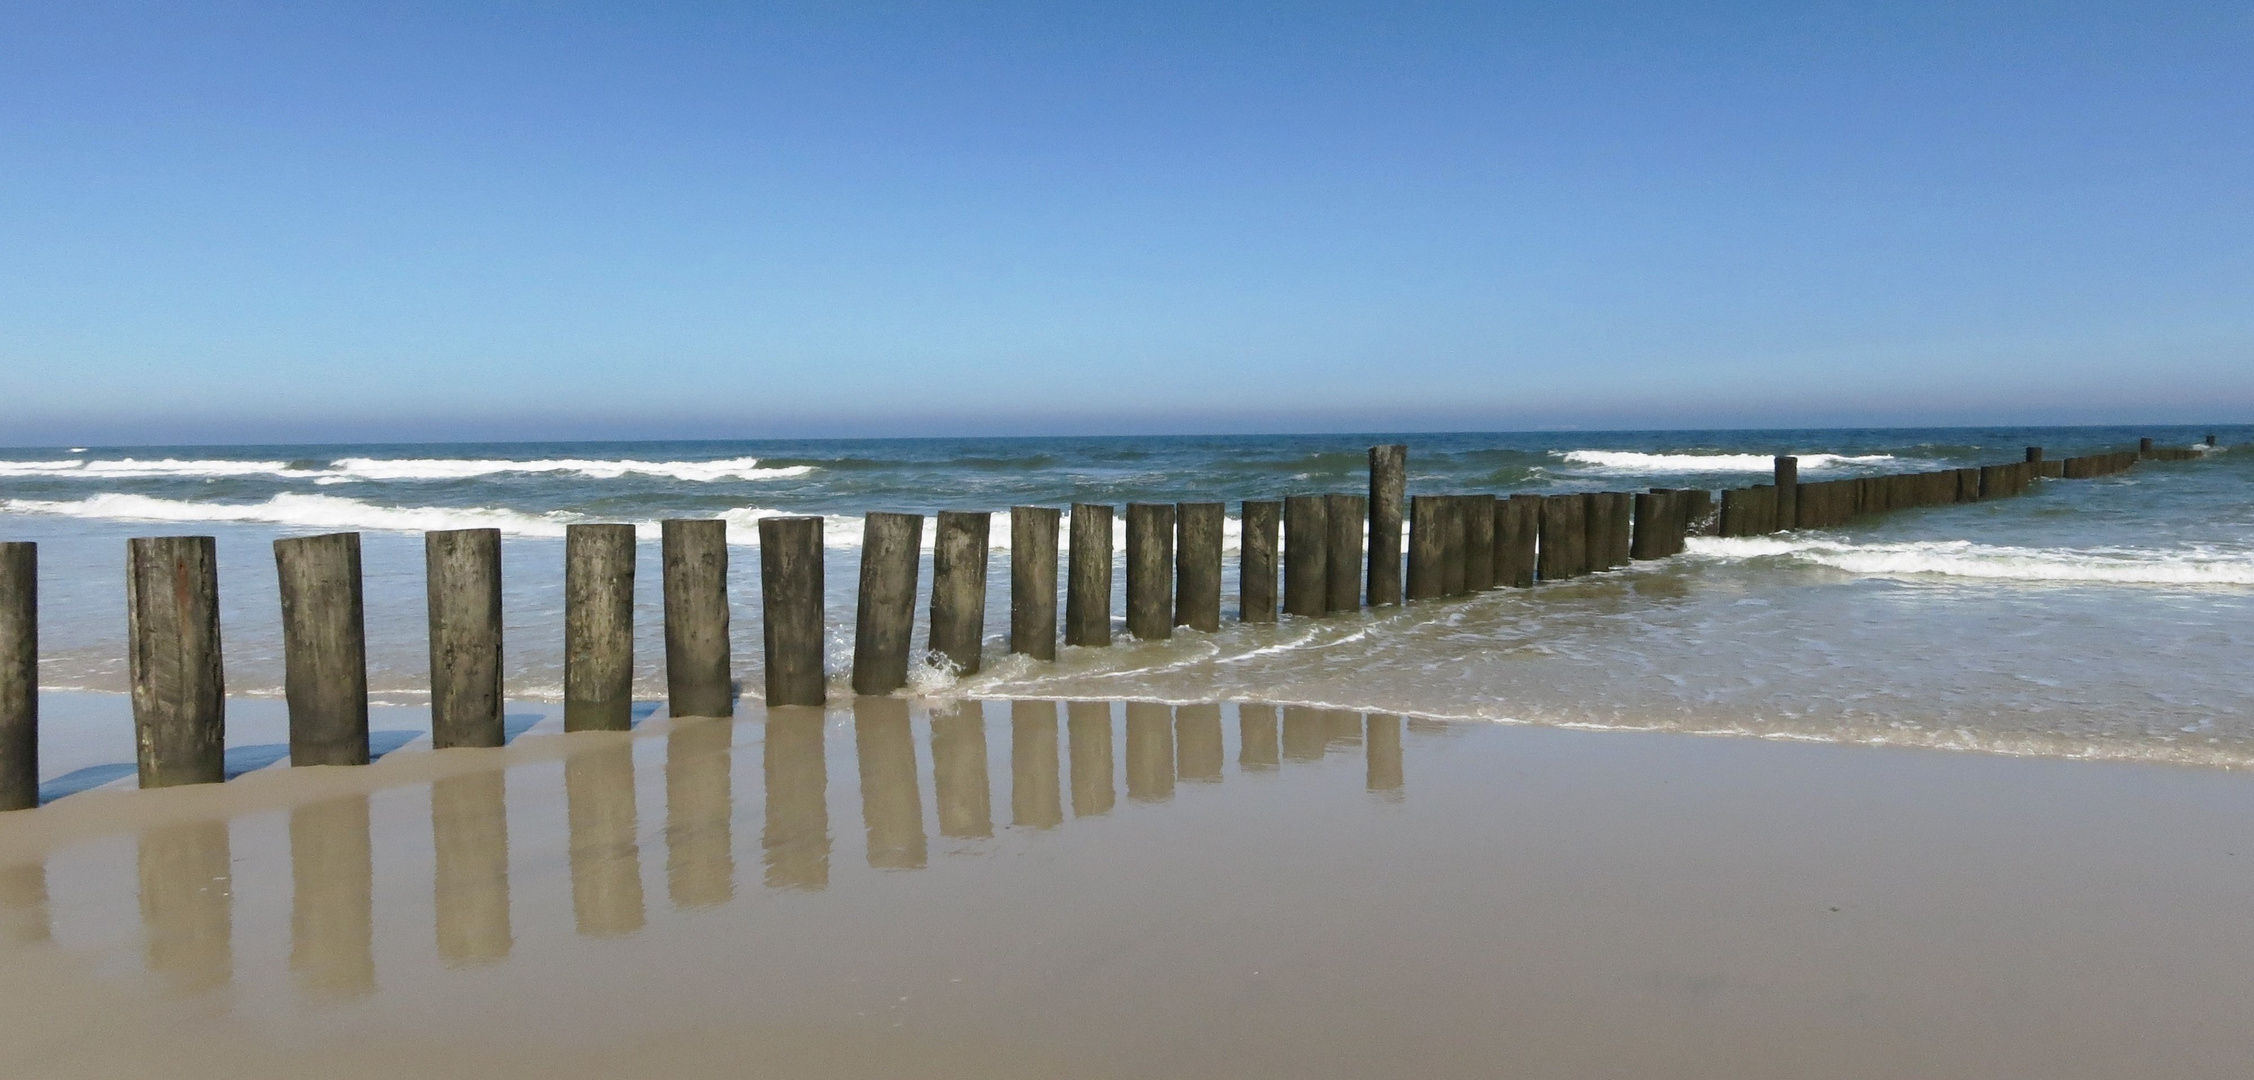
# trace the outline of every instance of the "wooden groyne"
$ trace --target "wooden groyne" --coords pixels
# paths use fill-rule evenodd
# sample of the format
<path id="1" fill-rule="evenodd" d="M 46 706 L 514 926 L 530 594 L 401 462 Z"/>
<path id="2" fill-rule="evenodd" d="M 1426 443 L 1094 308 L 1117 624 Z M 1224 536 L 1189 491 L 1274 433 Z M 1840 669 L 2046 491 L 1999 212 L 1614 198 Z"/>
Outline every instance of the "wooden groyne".
<path id="1" fill-rule="evenodd" d="M 1838 526 L 1875 513 L 2019 497 L 2040 479 L 2100 478 L 2148 461 L 2196 460 L 2203 449 L 2155 447 L 2149 438 L 2137 448 L 2054 460 L 2032 446 L 2018 462 L 1900 474 L 1802 482 L 1795 456 L 1776 457 L 1772 482 L 1721 491 L 1675 488 L 1548 495 L 1408 493 L 1406 445 L 1371 447 L 1368 494 L 1314 493 L 1242 502 L 1238 620 L 1254 623 L 1340 613 L 1559 581 L 1680 554 L 1693 534 L 1743 537 Z M 214 538 L 140 537 L 127 543 L 128 662 L 142 787 L 221 780 L 225 706 Z M 358 533 L 277 539 L 292 764 L 359 765 L 369 761 L 368 701 Z M 442 749 L 502 742 L 500 535 L 490 529 L 426 533 L 433 744 Z M 565 544 L 565 730 L 623 730 L 630 727 L 636 534 L 629 524 L 570 525 Z M 1126 508 L 1126 633 L 1142 642 L 1221 627 L 1224 503 L 1130 503 Z M 675 716 L 727 716 L 734 710 L 725 521 L 672 519 L 662 523 L 667 695 Z M 828 700 L 822 518 L 780 516 L 759 521 L 766 702 L 771 706 L 821 706 Z M 924 515 L 876 512 L 864 515 L 850 682 L 855 695 L 888 696 L 909 683 Z M 36 547 L 0 543 L 0 811 L 38 802 Z M 989 513 L 952 511 L 938 515 L 928 615 L 928 658 L 974 674 L 985 642 Z M 1009 651 L 1042 662 L 1057 657 L 1060 509 L 1011 507 Z M 1104 647 L 1113 642 L 1113 506 L 1072 505 L 1062 633 L 1065 646 Z"/>

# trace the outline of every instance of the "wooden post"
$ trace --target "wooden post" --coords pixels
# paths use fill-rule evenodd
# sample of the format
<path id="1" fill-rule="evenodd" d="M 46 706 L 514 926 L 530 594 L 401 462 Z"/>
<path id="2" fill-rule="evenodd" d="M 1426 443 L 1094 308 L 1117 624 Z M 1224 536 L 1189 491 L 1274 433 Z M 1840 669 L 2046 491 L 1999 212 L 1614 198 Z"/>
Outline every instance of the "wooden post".
<path id="1" fill-rule="evenodd" d="M 633 668 L 633 616 L 635 541 L 633 526 L 624 524 L 592 524 L 567 526 L 565 581 L 565 731 L 629 730 Z"/>
<path id="2" fill-rule="evenodd" d="M 2029 463 L 2041 463 L 2044 459 L 2044 449 L 2040 446 L 2027 446 L 2025 450 L 2025 461 Z"/>
<path id="3" fill-rule="evenodd" d="M 1283 610 L 1285 614 L 1311 616 L 1323 614 L 1327 605 L 1328 579 L 1326 499 L 1319 495 L 1286 497 L 1284 508 L 1284 569 Z"/>
<path id="4" fill-rule="evenodd" d="M 1463 595 L 1466 591 L 1466 567 L 1469 532 L 1468 516 L 1470 511 L 1465 496 L 1443 496 L 1442 506 L 1441 595 L 1452 597 Z"/>
<path id="5" fill-rule="evenodd" d="M 733 715 L 732 661 L 727 583 L 729 562 L 727 520 L 721 519 L 661 521 L 661 562 L 669 716 L 677 717 L 725 717 Z"/>
<path id="6" fill-rule="evenodd" d="M 876 696 L 888 694 L 906 684 L 920 558 L 923 515 L 873 511 L 865 516 L 856 612 L 855 645 L 851 684 L 856 695 Z"/>
<path id="7" fill-rule="evenodd" d="M 130 683 L 136 729 L 139 784 L 145 788 L 221 781 L 223 776 L 224 686 L 219 618 L 215 539 L 207 535 L 129 539 L 127 588 Z"/>
<path id="8" fill-rule="evenodd" d="M 1278 615 L 1278 542 L 1282 503 L 1274 501 L 1248 501 L 1242 504 L 1240 527 L 1240 622 L 1275 623 Z"/>
<path id="9" fill-rule="evenodd" d="M 946 657 L 961 675 L 974 675 L 980 670 L 986 605 L 991 517 L 989 512 L 942 511 L 937 518 L 933 558 L 934 572 L 931 596 L 929 650 Z"/>
<path id="10" fill-rule="evenodd" d="M 1113 568 L 1112 524 L 1114 511 L 1109 505 L 1077 504 L 1072 505 L 1065 640 L 1067 646 L 1105 646 L 1111 644 L 1111 611 Z"/>
<path id="11" fill-rule="evenodd" d="M 826 700 L 823 519 L 819 517 L 769 517 L 759 519 L 765 696 L 767 706 L 823 706 Z"/>
<path id="12" fill-rule="evenodd" d="M 1060 512 L 1052 507 L 1019 506 L 1011 509 L 1012 546 L 1011 551 L 1011 621 L 1010 652 L 1044 660 L 1056 659 L 1058 622 L 1057 603 L 1057 552 Z"/>
<path id="13" fill-rule="evenodd" d="M 1611 526 L 1609 493 L 1587 493 L 1584 497 L 1584 517 L 1585 571 L 1593 573 L 1608 569 L 1611 546 L 1610 531 Z"/>
<path id="14" fill-rule="evenodd" d="M 1604 563 L 1607 568 L 1627 567 L 1631 560 L 1633 496 L 1626 492 L 1604 492 L 1598 497 L 1604 508 L 1606 518 Z"/>
<path id="15" fill-rule="evenodd" d="M 1138 640 L 1150 641 L 1170 639 L 1172 626 L 1175 512 L 1173 504 L 1131 503 L 1127 507 L 1126 562 L 1127 631 Z"/>
<path id="16" fill-rule="evenodd" d="M 2139 444 L 2138 453 L 2140 457 L 2147 457 L 2151 456 L 2154 448 L 2154 440 L 2149 437 L 2139 439 Z"/>
<path id="17" fill-rule="evenodd" d="M 1462 497 L 1465 505 L 1466 538 L 1465 557 L 1465 592 L 1488 591 L 1496 586 L 1496 523 L 1499 500 L 1490 495 L 1468 495 Z"/>
<path id="18" fill-rule="evenodd" d="M 1495 582 L 1501 586 L 1517 588 L 1531 587 L 1535 581 L 1538 536 L 1542 503 L 1540 495 L 1515 494 L 1496 503 Z"/>
<path id="19" fill-rule="evenodd" d="M 1410 600 L 1434 599 L 1443 595 L 1442 569 L 1446 527 L 1445 496 L 1418 495 L 1410 498 L 1410 526 L 1406 598 Z"/>
<path id="20" fill-rule="evenodd" d="M 1587 572 L 1586 537 L 1586 497 L 1581 494 L 1544 496 L 1540 523 L 1539 578 L 1543 581 L 1563 580 L 1582 575 Z"/>
<path id="21" fill-rule="evenodd" d="M 504 741 L 502 678 L 503 617 L 501 581 L 500 534 L 498 529 L 438 530 L 425 533 L 426 583 L 431 681 L 433 747 L 499 747 Z"/>
<path id="22" fill-rule="evenodd" d="M 1797 527 L 1798 481 L 1797 469 L 1798 461 L 1796 456 L 1781 455 L 1774 458 L 1774 483 L 1776 491 L 1776 529 L 1789 530 Z"/>
<path id="23" fill-rule="evenodd" d="M 1217 502 L 1178 503 L 1176 513 L 1174 624 L 1207 633 L 1218 632 L 1220 625 L 1222 568 L 1224 541 L 1225 504 Z"/>
<path id="24" fill-rule="evenodd" d="M 1364 579 L 1363 551 L 1364 531 L 1367 519 L 1367 501 L 1365 497 L 1352 495 L 1328 495 L 1325 504 L 1327 579 L 1325 609 L 1330 612 L 1358 611 L 1361 606 L 1361 590 Z"/>
<path id="25" fill-rule="evenodd" d="M 1397 604 L 1403 601 L 1402 550 L 1403 501 L 1405 494 L 1406 445 L 1372 446 L 1369 450 L 1368 547 L 1367 601 L 1372 606 Z"/>
<path id="26" fill-rule="evenodd" d="M 1667 538 L 1673 518 L 1670 494 L 1662 490 L 1635 493 L 1633 500 L 1633 517 L 1630 556 L 1632 560 L 1650 560 L 1668 557 Z"/>
<path id="27" fill-rule="evenodd" d="M 369 762 L 367 686 L 360 544 L 357 532 L 277 539 L 273 544 L 279 578 L 291 765 L 365 765 Z"/>
<path id="28" fill-rule="evenodd" d="M 36 545 L 28 542 L 0 543 L 0 811 L 32 808 L 38 806 L 37 641 L 37 570 Z"/>

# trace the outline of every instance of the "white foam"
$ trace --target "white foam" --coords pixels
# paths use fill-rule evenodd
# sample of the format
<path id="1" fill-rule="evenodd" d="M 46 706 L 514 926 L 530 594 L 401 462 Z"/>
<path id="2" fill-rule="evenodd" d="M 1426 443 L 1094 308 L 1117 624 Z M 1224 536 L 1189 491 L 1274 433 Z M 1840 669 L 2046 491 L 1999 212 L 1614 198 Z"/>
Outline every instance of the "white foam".
<path id="1" fill-rule="evenodd" d="M 1573 450 L 1556 453 L 1567 463 L 1605 471 L 1644 474 L 1650 473 L 1773 472 L 1774 459 L 1771 455 L 1747 454 L 1647 453 L 1627 451 Z M 1846 467 L 1886 465 L 1897 460 L 1892 454 L 1866 455 L 1806 454 L 1798 456 L 1798 468 L 1803 472 Z"/>
<path id="2" fill-rule="evenodd" d="M 1867 576 L 1929 576 L 1997 580 L 2108 584 L 2197 585 L 2254 585 L 2254 553 L 2199 547 L 2166 550 L 2031 548 L 1948 541 L 1853 544 L 1827 539 L 1762 537 L 1744 538 L 1691 537 L 1685 546 L 1691 554 L 1728 559 L 1783 557 Z"/>
<path id="3" fill-rule="evenodd" d="M 424 458 L 406 459 L 343 458 L 322 467 L 301 467 L 285 461 L 217 459 L 67 459 L 32 461 L 0 461 L 0 477 L 114 479 L 268 477 L 311 480 L 321 485 L 373 481 L 462 479 L 505 474 L 570 474 L 595 479 L 614 479 L 633 474 L 696 482 L 769 480 L 803 476 L 816 471 L 811 465 L 763 467 L 755 457 L 740 457 L 713 461 L 647 461 L 631 459 L 537 459 L 533 460 Z"/>

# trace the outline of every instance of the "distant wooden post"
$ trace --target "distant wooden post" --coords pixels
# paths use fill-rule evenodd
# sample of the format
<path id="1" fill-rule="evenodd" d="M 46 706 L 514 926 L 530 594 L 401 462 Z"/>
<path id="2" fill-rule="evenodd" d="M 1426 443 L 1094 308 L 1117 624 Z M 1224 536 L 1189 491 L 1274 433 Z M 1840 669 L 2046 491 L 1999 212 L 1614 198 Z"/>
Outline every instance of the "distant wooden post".
<path id="1" fill-rule="evenodd" d="M 2040 446 L 2027 446 L 2025 450 L 2025 461 L 2029 463 L 2041 463 L 2044 459 L 2044 448 Z"/>
<path id="2" fill-rule="evenodd" d="M 1796 456 L 1779 455 L 1774 458 L 1774 483 L 1776 491 L 1777 522 L 1776 527 L 1781 530 L 1790 530 L 1798 527 L 1798 477 L 1797 473 L 1798 461 Z"/>
<path id="3" fill-rule="evenodd" d="M 1060 512 L 1052 507 L 1019 506 L 1011 508 L 1011 620 L 1010 653 L 1027 655 L 1040 660 L 1055 660 L 1057 643 L 1057 552 Z"/>
<path id="4" fill-rule="evenodd" d="M 279 577 L 291 765 L 365 765 L 369 762 L 367 681 L 360 545 L 357 532 L 277 539 L 273 544 Z"/>
<path id="5" fill-rule="evenodd" d="M 1465 564 L 1465 592 L 1488 591 L 1496 586 L 1496 532 L 1498 499 L 1490 495 L 1464 495 L 1466 531 Z"/>
<path id="6" fill-rule="evenodd" d="M 1584 574 L 1587 569 L 1586 544 L 1586 498 L 1580 494 L 1544 496 L 1540 523 L 1539 578 L 1543 581 L 1564 580 Z"/>
<path id="7" fill-rule="evenodd" d="M 1178 503 L 1176 513 L 1174 624 L 1209 633 L 1220 630 L 1222 568 L 1224 543 L 1225 504 L 1217 502 Z"/>
<path id="8" fill-rule="evenodd" d="M 1382 445 L 1369 448 L 1368 542 L 1367 602 L 1372 606 L 1399 604 L 1403 598 L 1402 563 L 1402 532 L 1407 449 L 1406 445 Z"/>
<path id="9" fill-rule="evenodd" d="M 503 618 L 501 580 L 500 535 L 498 529 L 436 530 L 425 534 L 426 582 L 434 748 L 497 747 L 504 742 L 502 678 Z"/>
<path id="10" fill-rule="evenodd" d="M 1442 514 L 1441 595 L 1452 597 L 1463 595 L 1466 590 L 1466 564 L 1469 532 L 1467 500 L 1462 496 L 1444 496 L 1441 505 Z"/>
<path id="11" fill-rule="evenodd" d="M 2209 447 L 2213 447 L 2217 446 L 2217 435 L 2210 433 L 2205 436 L 2205 445 Z"/>
<path id="12" fill-rule="evenodd" d="M 873 511 L 865 516 L 856 613 L 855 644 L 851 686 L 857 695 L 875 696 L 888 694 L 906 684 L 919 569 L 923 515 Z"/>
<path id="13" fill-rule="evenodd" d="M 1281 502 L 1248 500 L 1242 504 L 1240 528 L 1240 621 L 1255 623 L 1276 622 L 1278 613 L 1278 541 L 1282 506 Z"/>
<path id="14" fill-rule="evenodd" d="M 127 581 L 129 669 L 136 728 L 139 783 L 143 788 L 218 782 L 223 778 L 224 686 L 219 618 L 215 539 L 206 535 L 129 539 Z"/>
<path id="15" fill-rule="evenodd" d="M 1495 555 L 1495 580 L 1498 585 L 1517 588 L 1531 587 L 1535 582 L 1538 536 L 1542 503 L 1541 495 L 1516 494 L 1498 502 Z"/>
<path id="16" fill-rule="evenodd" d="M 1284 507 L 1284 614 L 1315 616 L 1325 613 L 1328 594 L 1327 523 L 1327 500 L 1321 495 L 1287 496 Z"/>
<path id="17" fill-rule="evenodd" d="M 633 611 L 635 560 L 634 526 L 623 524 L 567 525 L 565 583 L 565 731 L 630 730 L 633 666 Z"/>
<path id="18" fill-rule="evenodd" d="M 1361 605 L 1361 590 L 1364 579 L 1363 551 L 1364 531 L 1367 519 L 1367 501 L 1365 497 L 1352 495 L 1328 495 L 1325 503 L 1327 580 L 1325 609 L 1330 612 L 1358 611 Z"/>
<path id="19" fill-rule="evenodd" d="M 1126 559 L 1127 631 L 1144 642 L 1171 638 L 1173 596 L 1175 509 L 1173 504 L 1131 503 L 1127 506 Z"/>
<path id="20" fill-rule="evenodd" d="M 1112 506 L 1075 503 L 1072 508 L 1065 641 L 1067 646 L 1105 646 L 1111 644 L 1111 608 L 1113 569 Z"/>
<path id="21" fill-rule="evenodd" d="M 661 521 L 661 564 L 669 715 L 676 717 L 725 717 L 733 715 L 732 659 L 728 592 L 728 522 L 724 519 Z"/>
<path id="22" fill-rule="evenodd" d="M 2151 437 L 2140 438 L 2138 452 L 2139 456 L 2147 457 L 2151 456 L 2154 448 L 2154 441 Z"/>
<path id="23" fill-rule="evenodd" d="M 1444 583 L 1443 569 L 1447 515 L 1445 511 L 1445 496 L 1418 495 L 1410 498 L 1410 527 L 1406 597 L 1411 600 L 1433 599 L 1442 596 Z"/>
<path id="24" fill-rule="evenodd" d="M 767 706 L 823 706 L 826 701 L 823 519 L 819 517 L 769 517 L 759 519 L 765 694 Z"/>
<path id="25" fill-rule="evenodd" d="M 37 640 L 37 572 L 36 545 L 28 542 L 0 543 L 0 811 L 34 808 L 38 805 Z"/>
<path id="26" fill-rule="evenodd" d="M 990 512 L 943 511 L 938 515 L 933 556 L 934 570 L 930 611 L 929 650 L 946 657 L 962 675 L 976 674 L 980 669 L 984 630 L 991 523 Z"/>

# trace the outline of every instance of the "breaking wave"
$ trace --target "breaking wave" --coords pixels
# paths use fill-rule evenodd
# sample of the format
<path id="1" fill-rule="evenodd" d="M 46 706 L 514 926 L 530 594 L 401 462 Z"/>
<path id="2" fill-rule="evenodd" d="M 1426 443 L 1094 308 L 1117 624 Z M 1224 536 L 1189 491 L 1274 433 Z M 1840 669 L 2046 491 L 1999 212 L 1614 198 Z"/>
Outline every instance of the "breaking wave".
<path id="1" fill-rule="evenodd" d="M 1978 544 L 1967 540 L 1860 544 L 1818 539 L 1693 537 L 1687 543 L 1691 554 L 1728 559 L 1780 557 L 1866 576 L 1928 576 L 2009 581 L 2165 585 L 2254 585 L 2254 553 L 2206 547 L 2165 550 L 2033 548 Z"/>
<path id="2" fill-rule="evenodd" d="M 815 472 L 814 465 L 762 466 L 756 456 L 709 461 L 649 461 L 630 459 L 460 459 L 438 458 L 391 459 L 352 457 L 321 463 L 306 461 L 210 459 L 67 459 L 36 461 L 0 461 L 0 477 L 114 479 L 266 477 L 307 480 L 322 484 L 382 481 L 463 479 L 508 474 L 569 474 L 595 479 L 614 479 L 634 474 L 695 482 L 770 480 L 802 476 Z"/>
<path id="3" fill-rule="evenodd" d="M 1756 454 L 1648 453 L 1629 451 L 1573 450 L 1554 453 L 1567 463 L 1601 470 L 1640 474 L 1659 473 L 1772 472 L 1774 465 L 1773 456 Z M 1836 468 L 1889 465 L 1899 460 L 1892 454 L 1863 455 L 1806 454 L 1798 456 L 1798 467 L 1802 472 Z"/>

